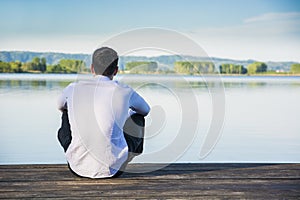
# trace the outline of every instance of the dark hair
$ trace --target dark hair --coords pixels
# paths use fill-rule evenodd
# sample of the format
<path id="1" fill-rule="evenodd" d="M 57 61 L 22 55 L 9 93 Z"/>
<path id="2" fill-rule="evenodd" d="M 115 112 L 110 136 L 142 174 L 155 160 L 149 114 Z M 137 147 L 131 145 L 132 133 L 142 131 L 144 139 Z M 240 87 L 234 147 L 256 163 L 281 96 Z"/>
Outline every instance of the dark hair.
<path id="1" fill-rule="evenodd" d="M 92 58 L 92 62 L 94 69 L 94 70 L 97 75 L 101 75 L 110 76 L 115 72 L 115 70 L 118 66 L 118 55 L 116 51 L 108 47 L 102 47 L 94 51 Z"/>

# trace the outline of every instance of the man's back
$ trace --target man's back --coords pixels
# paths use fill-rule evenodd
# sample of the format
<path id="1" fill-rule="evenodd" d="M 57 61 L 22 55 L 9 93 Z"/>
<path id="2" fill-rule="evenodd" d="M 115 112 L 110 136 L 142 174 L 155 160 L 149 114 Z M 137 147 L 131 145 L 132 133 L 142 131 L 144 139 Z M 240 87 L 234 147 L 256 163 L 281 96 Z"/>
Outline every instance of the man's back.
<path id="1" fill-rule="evenodd" d="M 95 178 L 108 177 L 113 176 L 120 168 L 122 164 L 126 161 L 128 154 L 128 148 L 123 133 L 123 127 L 126 120 L 129 116 L 129 110 L 132 107 L 148 113 L 149 107 L 140 96 L 129 87 L 121 85 L 116 82 L 112 81 L 106 76 L 96 76 L 93 80 L 80 82 L 71 84 L 64 90 L 61 102 L 66 101 L 68 108 L 69 117 L 72 135 L 72 141 L 66 152 L 67 159 L 72 170 L 79 175 Z"/>
<path id="2" fill-rule="evenodd" d="M 139 155 L 143 151 L 144 117 L 149 113 L 150 108 L 143 98 L 136 93 L 132 88 L 125 86 L 113 81 L 113 77 L 118 73 L 118 53 L 109 47 L 102 47 L 95 50 L 92 57 L 91 71 L 95 76 L 93 79 L 70 84 L 63 92 L 58 103 L 58 107 L 62 112 L 62 125 L 58 132 L 58 139 L 65 151 L 67 160 L 72 171 L 81 176 L 93 178 L 98 178 L 118 176 L 135 155 Z M 126 132 L 123 133 L 123 127 L 125 123 Z"/>

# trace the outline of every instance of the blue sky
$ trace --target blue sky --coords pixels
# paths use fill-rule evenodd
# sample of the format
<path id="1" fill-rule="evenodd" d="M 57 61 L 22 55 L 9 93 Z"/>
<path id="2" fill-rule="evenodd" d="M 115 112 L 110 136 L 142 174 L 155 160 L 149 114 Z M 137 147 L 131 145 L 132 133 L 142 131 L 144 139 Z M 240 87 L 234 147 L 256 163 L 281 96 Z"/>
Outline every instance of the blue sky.
<path id="1" fill-rule="evenodd" d="M 0 50 L 22 50 L 79 53 L 90 53 L 109 38 L 120 33 L 137 28 L 150 27 L 155 27 L 173 30 L 183 34 L 195 41 L 211 56 L 238 59 L 255 59 L 264 61 L 273 60 L 290 60 L 300 62 L 300 1 L 294 0 L 205 0 L 154 0 L 148 1 L 144 0 L 119 0 L 111 1 L 91 0 L 87 1 L 81 0 L 54 0 L 50 1 L 30 0 L 0 0 Z"/>

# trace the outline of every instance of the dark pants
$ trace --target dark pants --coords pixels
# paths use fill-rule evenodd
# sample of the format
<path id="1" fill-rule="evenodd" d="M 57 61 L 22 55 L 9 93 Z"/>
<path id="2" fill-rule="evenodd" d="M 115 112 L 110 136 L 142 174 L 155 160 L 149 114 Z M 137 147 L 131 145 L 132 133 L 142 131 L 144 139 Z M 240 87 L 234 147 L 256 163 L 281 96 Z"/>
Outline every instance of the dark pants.
<path id="1" fill-rule="evenodd" d="M 121 175 L 125 169 L 128 163 L 136 156 L 142 153 L 143 151 L 144 135 L 144 131 L 145 123 L 144 116 L 139 114 L 134 114 L 129 118 L 127 119 L 123 128 L 124 134 L 125 139 L 127 143 L 129 152 L 127 161 L 124 163 L 120 169 L 113 177 L 117 177 Z M 68 148 L 71 142 L 72 138 L 70 126 L 68 116 L 68 112 L 65 108 L 63 111 L 61 119 L 62 119 L 62 123 L 60 128 L 58 131 L 58 139 L 65 152 Z M 71 168 L 69 169 L 75 174 L 72 170 Z"/>

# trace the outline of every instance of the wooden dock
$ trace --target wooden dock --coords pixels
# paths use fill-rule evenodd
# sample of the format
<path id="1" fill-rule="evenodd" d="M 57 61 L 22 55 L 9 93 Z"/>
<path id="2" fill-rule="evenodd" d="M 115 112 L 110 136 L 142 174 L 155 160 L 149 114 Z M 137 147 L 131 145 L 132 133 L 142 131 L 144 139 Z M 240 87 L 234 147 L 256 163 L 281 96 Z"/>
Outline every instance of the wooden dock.
<path id="1" fill-rule="evenodd" d="M 64 199 L 154 199 L 300 199 L 300 164 L 219 164 L 172 164 L 159 170 L 151 171 L 151 169 L 157 169 L 158 164 L 132 164 L 127 167 L 130 169 L 141 173 L 125 173 L 121 177 L 113 179 L 96 179 L 80 178 L 73 175 L 68 169 L 66 165 L 0 165 L 0 199 L 38 198 L 45 199 L 49 198 Z M 145 170 L 151 172 L 143 173 L 140 172 Z"/>

